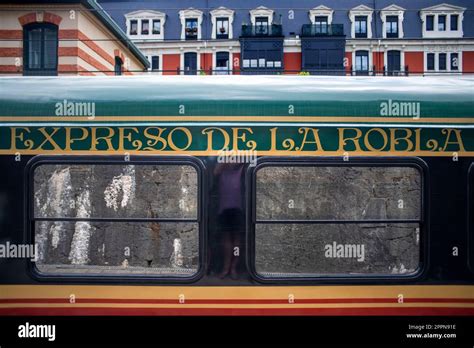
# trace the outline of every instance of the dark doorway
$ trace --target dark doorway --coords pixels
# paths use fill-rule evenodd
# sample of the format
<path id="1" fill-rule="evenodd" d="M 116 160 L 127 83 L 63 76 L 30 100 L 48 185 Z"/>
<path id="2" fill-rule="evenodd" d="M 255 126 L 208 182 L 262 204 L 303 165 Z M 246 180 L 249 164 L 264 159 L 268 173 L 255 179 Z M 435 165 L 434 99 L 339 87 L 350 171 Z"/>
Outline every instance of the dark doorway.
<path id="1" fill-rule="evenodd" d="M 400 74 L 401 68 L 401 64 L 400 51 L 393 50 L 387 52 L 387 74 L 390 76 L 396 76 Z"/>
<path id="2" fill-rule="evenodd" d="M 197 73 L 197 53 L 193 52 L 189 52 L 184 54 L 184 74 L 187 75 L 196 75 Z"/>

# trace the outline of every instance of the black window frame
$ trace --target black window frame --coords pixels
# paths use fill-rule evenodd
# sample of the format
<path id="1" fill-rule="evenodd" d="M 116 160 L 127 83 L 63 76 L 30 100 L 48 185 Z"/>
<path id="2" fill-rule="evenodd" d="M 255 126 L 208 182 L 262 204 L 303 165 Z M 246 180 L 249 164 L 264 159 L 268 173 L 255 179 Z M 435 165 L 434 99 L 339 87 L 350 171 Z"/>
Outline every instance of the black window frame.
<path id="1" fill-rule="evenodd" d="M 140 35 L 149 35 L 150 33 L 150 20 L 148 19 L 142 19 L 141 22 L 140 31 Z M 147 24 L 147 28 L 145 33 L 144 31 L 144 27 L 146 23 Z"/>
<path id="2" fill-rule="evenodd" d="M 447 53 L 439 53 L 438 56 L 438 71 L 447 71 Z"/>
<path id="3" fill-rule="evenodd" d="M 152 55 L 154 56 L 151 56 L 151 69 L 152 71 L 156 71 L 160 70 L 160 56 L 156 55 Z M 154 64 L 157 63 L 156 65 Z M 155 68 L 153 67 L 156 66 Z"/>
<path id="4" fill-rule="evenodd" d="M 134 35 L 132 36 L 138 35 L 138 20 L 134 19 L 132 19 L 131 21 L 130 19 L 130 24 L 129 35 Z M 135 31 L 132 31 L 132 30 L 135 25 Z"/>
<path id="5" fill-rule="evenodd" d="M 438 15 L 438 20 L 437 27 L 438 31 L 447 31 L 447 15 L 443 15 Z M 440 25 L 443 25 L 443 29 L 440 29 Z M 440 20 L 443 19 L 442 21 Z"/>
<path id="6" fill-rule="evenodd" d="M 160 35 L 162 30 L 161 21 L 160 19 L 152 19 L 152 27 L 151 29 L 152 35 Z M 157 32 L 155 32 L 155 23 L 159 23 L 159 31 Z"/>
<path id="7" fill-rule="evenodd" d="M 427 53 L 426 57 L 427 61 L 427 71 L 435 71 L 435 54 L 433 53 Z"/>
<path id="8" fill-rule="evenodd" d="M 229 39 L 230 24 L 229 17 L 217 17 L 216 20 L 216 39 Z M 223 22 L 227 22 L 227 33 L 222 34 L 221 32 L 220 34 L 220 28 L 219 23 L 225 23 Z"/>
<path id="9" fill-rule="evenodd" d="M 370 62 L 370 51 L 366 50 L 358 50 L 355 52 L 354 59 L 354 71 L 356 75 L 369 75 L 370 69 L 371 71 Z M 367 57 L 367 70 L 358 70 L 357 67 L 357 58 L 362 56 Z"/>
<path id="10" fill-rule="evenodd" d="M 398 27 L 399 17 L 396 15 L 391 15 L 386 17 L 386 21 L 385 25 L 386 35 L 387 38 L 398 38 L 399 36 L 399 25 Z M 396 30 L 394 30 L 393 32 L 394 26 Z M 390 33 L 389 31 L 388 29 L 390 29 Z"/>
<path id="11" fill-rule="evenodd" d="M 198 39 L 199 25 L 199 23 L 198 18 L 186 18 L 185 21 L 185 40 L 192 40 L 190 41 L 196 40 Z M 194 34 L 194 32 L 190 34 L 188 33 L 188 29 L 192 29 L 194 31 L 195 28 L 196 30 Z M 194 23 L 197 25 L 192 25 L 189 27 L 188 28 L 188 23 Z"/>
<path id="12" fill-rule="evenodd" d="M 58 76 L 59 52 L 59 28 L 57 25 L 50 23 L 42 23 L 36 22 L 28 24 L 23 27 L 23 75 L 28 76 Z M 29 54 L 29 43 L 28 32 L 35 29 L 41 29 L 41 47 L 40 68 L 34 69 L 29 68 L 29 63 L 30 59 Z M 55 63 L 55 67 L 51 69 L 46 69 L 44 66 L 44 58 L 46 49 L 45 46 L 44 28 L 55 30 L 56 35 L 55 44 L 56 52 Z"/>
<path id="13" fill-rule="evenodd" d="M 316 35 L 317 34 L 328 34 L 329 27 L 328 20 L 328 16 L 323 16 L 319 15 L 321 16 L 315 16 L 314 21 L 315 19 L 314 25 Z"/>
<path id="14" fill-rule="evenodd" d="M 354 21 L 354 34 L 355 38 L 368 38 L 368 17 L 365 15 L 361 15 L 363 16 L 355 16 Z M 361 31 L 358 32 L 357 24 L 358 22 L 361 23 L 365 23 L 365 31 L 362 31 L 362 27 L 362 25 L 359 25 L 359 27 L 361 30 Z"/>
<path id="15" fill-rule="evenodd" d="M 450 31 L 458 31 L 459 29 L 458 20 L 459 22 L 459 15 L 457 14 L 451 14 L 450 17 Z"/>
<path id="16" fill-rule="evenodd" d="M 433 15 L 427 15 L 426 18 L 426 31 L 434 31 L 434 22 L 435 16 Z"/>
<path id="17" fill-rule="evenodd" d="M 105 275 L 91 274 L 75 274 L 67 273 L 61 274 L 41 273 L 32 260 L 27 260 L 27 273 L 32 279 L 48 282 L 83 283 L 109 283 L 122 284 L 126 283 L 175 284 L 186 284 L 196 282 L 205 275 L 207 255 L 207 202 L 204 195 L 207 190 L 207 184 L 205 178 L 207 177 L 206 168 L 201 160 L 195 157 L 185 157 L 171 156 L 167 157 L 155 156 L 134 156 L 126 161 L 123 156 L 67 155 L 63 156 L 37 155 L 30 160 L 25 167 L 24 184 L 24 205 L 25 227 L 24 239 L 27 244 L 34 244 L 35 228 L 34 221 L 44 220 L 55 221 L 59 218 L 34 218 L 34 170 L 41 165 L 122 165 L 164 165 L 191 166 L 196 170 L 197 178 L 197 213 L 195 219 L 145 218 L 102 218 L 106 221 L 167 222 L 181 221 L 197 223 L 199 236 L 198 257 L 198 270 L 190 276 L 126 274 L 115 275 L 109 274 Z M 101 220 L 100 217 L 88 220 Z"/>
<path id="18" fill-rule="evenodd" d="M 246 174 L 247 252 L 247 268 L 252 278 L 259 283 L 276 284 L 319 284 L 324 283 L 345 284 L 349 283 L 354 284 L 379 283 L 414 282 L 424 278 L 428 269 L 429 255 L 429 233 L 430 229 L 429 206 L 429 195 L 430 189 L 429 168 L 423 160 L 417 157 L 408 157 L 404 158 L 394 157 L 381 157 L 376 159 L 364 157 L 354 157 L 349 161 L 345 161 L 341 158 L 320 158 L 302 157 L 297 159 L 289 157 L 281 157 L 277 159 L 263 157 L 258 159 L 256 165 L 248 168 Z M 256 179 L 258 170 L 270 166 L 278 167 L 285 166 L 320 166 L 324 167 L 331 166 L 343 166 L 352 167 L 356 166 L 367 167 L 411 167 L 419 170 L 421 182 L 421 196 L 419 225 L 420 231 L 419 262 L 417 271 L 407 275 L 400 274 L 396 275 L 338 275 L 278 277 L 264 277 L 256 272 L 255 261 L 256 257 L 255 250 L 256 202 Z M 286 220 L 276 220 L 283 224 Z M 315 220 L 303 220 L 307 223 Z M 294 223 L 299 220 L 288 220 Z"/>
<path id="19" fill-rule="evenodd" d="M 255 32 L 257 36 L 265 36 L 269 35 L 270 31 L 270 24 L 269 17 L 267 16 L 259 16 L 255 18 Z"/>

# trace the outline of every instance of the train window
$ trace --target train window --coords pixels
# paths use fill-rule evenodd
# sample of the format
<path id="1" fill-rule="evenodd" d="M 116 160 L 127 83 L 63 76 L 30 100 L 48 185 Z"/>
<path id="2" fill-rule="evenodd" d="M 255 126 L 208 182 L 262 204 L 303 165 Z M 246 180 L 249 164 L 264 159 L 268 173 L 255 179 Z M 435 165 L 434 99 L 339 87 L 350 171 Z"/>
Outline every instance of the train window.
<path id="1" fill-rule="evenodd" d="M 408 275 L 416 273 L 419 267 L 420 255 L 420 243 L 422 180 L 420 171 L 414 167 L 393 167 L 346 165 L 320 166 L 308 165 L 292 166 L 288 165 L 264 165 L 256 171 L 255 183 L 254 232 L 254 265 L 256 273 L 263 278 L 285 277 Z"/>
<path id="2" fill-rule="evenodd" d="M 164 276 L 191 276 L 196 273 L 199 265 L 198 174 L 195 166 L 178 164 L 99 164 L 43 164 L 36 167 L 33 176 L 33 199 L 31 211 L 35 242 L 40 247 L 36 267 L 41 274 L 114 275 L 131 275 L 140 274 Z"/>

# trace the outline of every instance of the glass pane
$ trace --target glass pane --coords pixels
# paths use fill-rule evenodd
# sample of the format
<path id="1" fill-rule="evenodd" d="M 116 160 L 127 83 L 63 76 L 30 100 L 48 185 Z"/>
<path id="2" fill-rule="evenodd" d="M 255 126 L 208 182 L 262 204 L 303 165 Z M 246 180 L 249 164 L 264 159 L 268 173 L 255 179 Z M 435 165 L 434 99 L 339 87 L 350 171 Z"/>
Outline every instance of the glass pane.
<path id="1" fill-rule="evenodd" d="M 57 30 L 49 28 L 44 28 L 44 35 L 45 41 L 44 46 L 45 48 L 44 53 L 44 69 L 55 69 L 57 65 Z"/>
<path id="2" fill-rule="evenodd" d="M 35 169 L 34 176 L 34 216 L 45 218 L 59 218 L 63 217 L 92 218 L 193 218 L 197 218 L 197 171 L 189 165 L 114 165 L 98 164 L 80 165 L 42 165 Z"/>
<path id="3" fill-rule="evenodd" d="M 373 220 L 396 219 L 420 219 L 421 189 L 421 178 L 418 169 L 407 167 L 315 167 L 306 166 L 304 167 L 264 167 L 257 172 L 256 181 L 256 213 L 257 219 L 271 220 L 293 219 L 300 220 L 309 219 L 332 220 Z"/>
<path id="4" fill-rule="evenodd" d="M 199 261 L 198 253 L 199 245 L 199 235 L 197 223 L 161 223 L 153 222 L 143 223 L 121 222 L 57 222 L 44 221 L 35 223 L 35 241 L 38 245 L 38 258 L 36 265 L 40 272 L 53 274 L 63 273 L 113 275 L 133 274 L 176 275 L 189 276 L 197 272 Z"/>
<path id="5" fill-rule="evenodd" d="M 379 224 L 294 224 L 290 225 L 276 224 L 257 224 L 255 234 L 255 265 L 257 273 L 265 277 L 278 276 L 352 275 L 395 275 L 415 273 L 419 265 L 420 252 L 419 241 L 419 229 L 417 224 Z"/>
<path id="6" fill-rule="evenodd" d="M 35 28 L 37 29 L 32 29 L 28 31 L 28 69 L 41 69 L 42 39 L 42 32 L 40 28 Z"/>

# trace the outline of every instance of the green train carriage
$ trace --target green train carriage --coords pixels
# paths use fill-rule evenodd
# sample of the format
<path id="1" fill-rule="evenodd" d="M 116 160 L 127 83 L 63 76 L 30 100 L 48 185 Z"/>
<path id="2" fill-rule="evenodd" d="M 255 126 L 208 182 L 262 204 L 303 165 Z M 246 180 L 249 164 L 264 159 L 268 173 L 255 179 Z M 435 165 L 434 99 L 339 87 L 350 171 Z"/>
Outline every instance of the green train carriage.
<path id="1" fill-rule="evenodd" d="M 2 167 L 0 185 L 0 238 L 7 258 L 0 261 L 0 313 L 5 314 L 204 314 L 381 314 L 388 315 L 473 314 L 474 288 L 472 230 L 472 199 L 474 144 L 474 79 L 462 77 L 387 78 L 359 77 L 254 77 L 240 76 L 144 77 L 1 78 L 0 149 Z M 20 255 L 21 245 L 31 246 L 35 257 Z M 60 299 L 69 299 L 73 288 L 78 301 L 62 303 Z"/>

